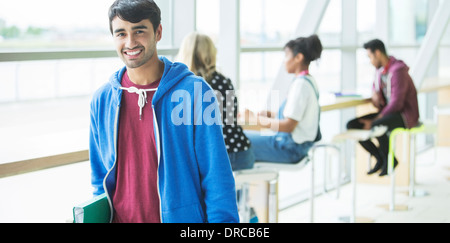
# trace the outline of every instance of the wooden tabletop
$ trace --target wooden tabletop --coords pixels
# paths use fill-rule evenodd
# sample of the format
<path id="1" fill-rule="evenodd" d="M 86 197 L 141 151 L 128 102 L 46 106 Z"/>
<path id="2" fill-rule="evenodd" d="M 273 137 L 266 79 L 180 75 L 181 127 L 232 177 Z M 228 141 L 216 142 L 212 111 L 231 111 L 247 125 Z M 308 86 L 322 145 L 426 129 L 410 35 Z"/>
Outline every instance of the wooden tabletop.
<path id="1" fill-rule="evenodd" d="M 450 78 L 428 78 L 430 79 L 426 79 L 419 90 L 419 93 L 426 93 L 431 92 L 438 91 L 442 89 L 450 88 Z"/>

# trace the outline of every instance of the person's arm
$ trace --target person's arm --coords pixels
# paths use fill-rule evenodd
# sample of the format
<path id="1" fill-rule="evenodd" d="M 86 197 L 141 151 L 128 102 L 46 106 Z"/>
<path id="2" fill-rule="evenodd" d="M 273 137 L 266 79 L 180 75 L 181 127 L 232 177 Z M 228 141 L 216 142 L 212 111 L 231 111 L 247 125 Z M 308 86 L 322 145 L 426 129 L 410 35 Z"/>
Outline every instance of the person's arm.
<path id="1" fill-rule="evenodd" d="M 386 115 L 391 114 L 402 111 L 404 107 L 408 85 L 405 84 L 408 79 L 408 73 L 406 68 L 402 68 L 392 73 L 391 82 L 391 96 L 389 102 L 386 106 L 381 112 L 382 115 Z"/>
<path id="2" fill-rule="evenodd" d="M 260 116 L 261 116 L 269 118 L 274 118 L 275 114 L 274 116 L 274 112 L 268 111 L 262 111 L 257 114 Z"/>
<path id="3" fill-rule="evenodd" d="M 105 167 L 103 164 L 101 157 L 99 141 L 99 136 L 97 128 L 96 116 L 96 112 L 95 108 L 91 103 L 90 120 L 89 149 L 89 156 L 91 168 L 91 183 L 94 190 L 93 195 L 97 196 L 105 193 L 103 185 L 103 181 L 105 176 L 107 172 Z"/>
<path id="4" fill-rule="evenodd" d="M 218 103 L 216 97 L 212 91 L 212 95 L 204 95 L 205 99 L 199 94 L 194 99 L 198 101 L 193 103 L 197 105 L 196 109 L 203 111 L 195 116 L 202 116 L 203 121 L 201 125 L 194 126 L 195 153 L 197 158 L 201 180 L 200 179 L 206 208 L 206 215 L 208 223 L 239 223 L 239 218 L 238 213 L 235 187 L 235 183 L 228 155 L 223 137 L 222 128 L 220 120 L 220 116 L 208 118 L 211 110 L 218 109 Z M 209 87 L 204 82 L 202 90 L 207 92 L 211 92 Z"/>
<path id="5" fill-rule="evenodd" d="M 372 98 L 372 103 L 377 109 L 381 110 L 385 106 L 385 102 L 383 97 L 381 96 L 379 92 L 375 91 L 373 91 Z"/>
<path id="6" fill-rule="evenodd" d="M 292 133 L 298 124 L 299 122 L 295 120 L 290 118 L 286 118 L 282 120 L 266 117 L 267 116 L 256 115 L 256 118 L 253 118 L 257 121 L 257 125 L 263 128 L 267 128 L 272 130 L 276 132 L 279 132 Z M 250 116 L 255 116 L 250 110 Z"/>

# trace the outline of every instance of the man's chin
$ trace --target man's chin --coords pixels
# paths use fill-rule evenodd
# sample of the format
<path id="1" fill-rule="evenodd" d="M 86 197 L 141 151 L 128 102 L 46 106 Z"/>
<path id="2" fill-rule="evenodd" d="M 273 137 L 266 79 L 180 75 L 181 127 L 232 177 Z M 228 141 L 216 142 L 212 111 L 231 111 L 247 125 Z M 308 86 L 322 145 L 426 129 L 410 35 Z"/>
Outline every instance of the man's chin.
<path id="1" fill-rule="evenodd" d="M 124 62 L 127 68 L 129 69 L 133 69 L 138 68 L 144 65 L 146 63 L 142 62 L 135 62 L 127 60 L 127 61 Z"/>

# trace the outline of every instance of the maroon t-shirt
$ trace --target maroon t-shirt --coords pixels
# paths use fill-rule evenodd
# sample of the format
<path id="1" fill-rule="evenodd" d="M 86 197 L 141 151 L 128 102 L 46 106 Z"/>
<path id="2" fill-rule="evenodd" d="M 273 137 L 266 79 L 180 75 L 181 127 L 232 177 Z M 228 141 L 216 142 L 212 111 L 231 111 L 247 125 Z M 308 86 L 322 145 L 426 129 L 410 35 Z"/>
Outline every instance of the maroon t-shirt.
<path id="1" fill-rule="evenodd" d="M 153 113 L 151 102 L 155 91 L 146 91 L 147 95 L 147 102 L 142 109 L 142 116 L 140 116 L 140 108 L 138 105 L 139 95 L 123 90 L 119 120 L 116 189 L 113 198 L 114 214 L 113 223 L 160 223 L 160 202 L 157 184 L 157 178 L 158 162 L 153 122 Z M 140 89 L 153 89 L 158 87 L 160 80 L 145 86 L 135 84 L 131 82 L 126 71 L 123 77 L 121 85 L 125 88 L 134 87 Z"/>

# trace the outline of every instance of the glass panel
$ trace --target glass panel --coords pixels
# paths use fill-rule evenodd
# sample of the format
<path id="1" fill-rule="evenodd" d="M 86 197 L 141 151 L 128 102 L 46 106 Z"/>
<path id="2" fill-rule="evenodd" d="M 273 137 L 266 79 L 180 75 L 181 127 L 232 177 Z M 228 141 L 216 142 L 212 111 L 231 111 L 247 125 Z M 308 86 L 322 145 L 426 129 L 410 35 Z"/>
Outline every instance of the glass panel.
<path id="1" fill-rule="evenodd" d="M 38 1 L 30 0 L 16 0 L 12 1 L 4 0 L 0 0 L 0 51 L 5 51 L 29 49 L 62 48 L 84 48 L 110 49 L 113 47 L 111 35 L 109 30 L 108 11 L 113 0 L 97 0 L 93 1 L 89 0 L 67 1 L 42 0 Z M 163 1 L 159 0 L 158 2 L 162 11 L 162 20 L 165 24 L 167 30 L 170 25 L 170 1 L 165 0 Z M 170 35 L 163 37 L 162 44 L 171 44 Z"/>
<path id="2" fill-rule="evenodd" d="M 417 48 L 392 48 L 389 50 L 390 49 L 387 50 L 388 54 L 389 55 L 393 56 L 399 60 L 401 60 L 405 62 L 405 64 L 411 68 L 415 61 L 419 49 Z"/>
<path id="3" fill-rule="evenodd" d="M 171 48 L 172 46 L 172 31 L 171 31 L 173 23 L 172 11 L 171 10 L 173 2 L 172 0 L 155 0 L 155 1 L 161 10 L 161 22 L 163 29 L 163 35 L 161 40 L 158 44 L 158 48 Z"/>
<path id="4" fill-rule="evenodd" d="M 220 4 L 219 0 L 197 0 L 197 16 L 196 23 L 198 31 L 208 35 L 217 43 L 219 34 L 220 18 L 220 13 L 219 8 Z"/>
<path id="5" fill-rule="evenodd" d="M 375 68 L 371 63 L 366 50 L 362 48 L 361 48 L 357 50 L 357 86 L 358 92 L 366 94 L 370 94 L 375 77 Z"/>
<path id="6" fill-rule="evenodd" d="M 292 34 L 296 27 L 306 4 L 306 0 L 245 0 L 240 2 L 241 4 L 241 43 L 243 46 L 252 45 L 283 45 L 292 38 Z"/>
<path id="7" fill-rule="evenodd" d="M 8 62 L 6 63 L 0 63 L 0 72 L 2 76 L 0 79 L 0 103 L 3 102 L 11 102 L 15 101 L 16 97 L 16 85 L 15 87 L 16 81 L 15 83 L 17 76 L 17 63 L 13 62 Z"/>
<path id="8" fill-rule="evenodd" d="M 59 60 L 57 64 L 57 97 L 69 97 L 90 95 L 102 85 L 109 82 L 110 76 L 125 65 L 122 62 L 119 58 L 103 58 L 99 59 L 87 59 L 65 60 Z"/>
<path id="9" fill-rule="evenodd" d="M 269 87 L 275 79 L 282 64 L 284 59 L 284 52 L 256 52 L 254 53 L 241 53 L 240 70 L 241 76 L 239 99 L 240 107 L 249 108 L 253 110 L 261 110 L 260 104 L 265 104 L 267 92 L 270 87 Z M 253 92 L 250 94 L 247 92 Z"/>
<path id="10" fill-rule="evenodd" d="M 445 32 L 441 41 L 441 44 L 444 45 L 450 45 L 450 25 L 449 23 Z"/>
<path id="11" fill-rule="evenodd" d="M 62 60 L 57 64 L 58 84 L 57 83 L 58 91 L 57 89 L 58 96 L 66 97 L 75 96 L 85 95 L 89 94 L 90 90 L 90 84 L 92 83 L 93 63 L 93 59 L 79 59 L 77 60 Z M 80 70 L 84 70 L 81 73 Z"/>
<path id="12" fill-rule="evenodd" d="M 404 45 L 408 45 L 420 43 L 424 37 L 426 33 L 428 22 L 428 0 L 396 0 L 394 1 L 390 1 L 390 38 L 391 44 Z"/>
<path id="13" fill-rule="evenodd" d="M 316 62 L 312 62 L 310 66 L 310 70 L 311 74 L 316 80 L 318 86 L 321 93 L 324 92 L 336 92 L 340 91 L 341 77 L 341 50 L 324 50 L 321 58 Z"/>
<path id="14" fill-rule="evenodd" d="M 357 0 L 357 20 L 358 40 L 358 44 L 362 46 L 364 42 L 368 41 L 368 40 L 376 38 L 375 34 L 376 22 L 376 0 Z"/>
<path id="15" fill-rule="evenodd" d="M 336 46 L 341 44 L 342 19 L 342 0 L 332 0 L 329 4 L 321 23 L 318 32 L 322 42 L 324 46 Z"/>
<path id="16" fill-rule="evenodd" d="M 439 76 L 441 77 L 450 78 L 450 58 L 448 58 L 450 55 L 450 48 L 448 47 L 441 47 L 439 53 Z"/>
<path id="17" fill-rule="evenodd" d="M 57 80 L 57 72 L 56 68 L 57 61 L 28 61 L 26 62 L 21 62 L 18 67 L 17 77 L 18 95 L 18 99 L 23 100 L 42 99 L 55 98 L 57 90 L 56 86 Z"/>

